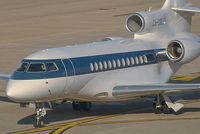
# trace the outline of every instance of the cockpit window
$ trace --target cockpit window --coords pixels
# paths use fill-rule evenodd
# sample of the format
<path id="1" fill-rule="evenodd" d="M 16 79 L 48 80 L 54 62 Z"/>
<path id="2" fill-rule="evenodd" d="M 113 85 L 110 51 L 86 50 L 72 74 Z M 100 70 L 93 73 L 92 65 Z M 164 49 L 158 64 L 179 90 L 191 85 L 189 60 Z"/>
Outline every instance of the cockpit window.
<path id="1" fill-rule="evenodd" d="M 46 70 L 45 64 L 43 63 L 31 63 L 29 67 L 27 72 L 45 72 Z"/>
<path id="2" fill-rule="evenodd" d="M 54 63 L 46 63 L 47 69 L 49 72 L 56 71 L 58 71 L 58 68 L 56 64 Z"/>
<path id="3" fill-rule="evenodd" d="M 21 63 L 17 69 L 16 71 L 21 72 L 25 72 L 28 66 L 28 63 Z"/>

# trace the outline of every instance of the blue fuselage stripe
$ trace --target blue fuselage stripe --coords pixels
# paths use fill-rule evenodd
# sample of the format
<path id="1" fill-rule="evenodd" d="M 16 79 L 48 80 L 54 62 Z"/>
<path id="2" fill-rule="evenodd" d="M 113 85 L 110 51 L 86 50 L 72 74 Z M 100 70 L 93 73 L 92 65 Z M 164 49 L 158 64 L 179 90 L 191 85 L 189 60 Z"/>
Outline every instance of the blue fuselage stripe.
<path id="1" fill-rule="evenodd" d="M 115 70 L 120 69 L 146 65 L 159 63 L 156 57 L 156 54 L 160 51 L 165 51 L 165 49 L 154 49 L 150 50 L 147 50 L 130 52 L 118 53 L 101 55 L 91 56 L 79 57 L 75 58 L 63 59 L 43 60 L 24 60 L 21 62 L 26 62 L 31 63 L 36 62 L 34 63 L 40 62 L 41 63 L 55 62 L 60 70 L 53 72 L 47 72 L 49 71 L 38 73 L 19 72 L 15 71 L 13 74 L 11 78 L 14 79 L 20 80 L 41 79 L 45 79 L 62 77 L 88 74 L 93 73 Z M 65 72 L 64 65 L 65 67 L 67 72 Z"/>

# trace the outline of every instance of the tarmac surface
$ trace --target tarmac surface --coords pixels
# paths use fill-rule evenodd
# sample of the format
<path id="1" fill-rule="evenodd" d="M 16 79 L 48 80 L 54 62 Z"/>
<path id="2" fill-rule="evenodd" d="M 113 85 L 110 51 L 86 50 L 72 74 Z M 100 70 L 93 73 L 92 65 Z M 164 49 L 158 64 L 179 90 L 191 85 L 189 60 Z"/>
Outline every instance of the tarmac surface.
<path id="1" fill-rule="evenodd" d="M 42 49 L 57 47 L 97 41 L 109 36 L 116 36 L 129 37 L 133 36 L 125 29 L 125 20 L 128 14 L 136 11 L 147 10 L 152 6 L 153 10 L 161 7 L 164 1 L 162 0 L 83 0 L 32 0 L 1 0 L 0 3 L 0 50 L 0 73 L 5 74 L 11 74 L 15 69 L 21 60 L 29 54 Z M 183 94 L 172 95 L 173 99 L 190 100 L 185 102 L 185 107 L 181 113 L 176 115 L 153 114 L 151 102 L 142 101 L 132 102 L 121 104 L 116 103 L 104 104 L 94 104 L 91 112 L 76 112 L 72 110 L 70 103 L 60 105 L 54 110 L 47 108 L 47 123 L 44 128 L 34 129 L 32 125 L 33 119 L 35 112 L 33 108 L 20 108 L 18 104 L 11 101 L 6 97 L 4 90 L 6 86 L 6 81 L 0 81 L 0 133 L 34 133 L 43 134 L 50 133 L 57 134 L 61 133 L 76 134 L 83 133 L 92 134 L 99 134 L 103 133 L 110 134 L 123 134 L 137 133 L 144 134 L 148 133 L 161 134 L 159 133 L 168 134 L 168 133 L 175 134 L 186 134 L 190 133 L 195 134 L 199 134 L 200 130 L 199 126 L 200 122 L 200 93 L 192 93 L 187 95 Z M 199 75 L 200 69 L 200 58 L 197 58 L 196 60 L 182 67 L 176 74 L 176 76 L 188 76 L 186 77 L 173 77 L 172 80 L 178 82 L 192 82 L 199 83 L 200 79 Z M 200 15 L 196 15 L 193 19 L 192 32 L 200 36 Z M 200 0 L 190 0 L 195 6 L 200 7 Z M 191 101 L 191 97 L 196 100 Z"/>

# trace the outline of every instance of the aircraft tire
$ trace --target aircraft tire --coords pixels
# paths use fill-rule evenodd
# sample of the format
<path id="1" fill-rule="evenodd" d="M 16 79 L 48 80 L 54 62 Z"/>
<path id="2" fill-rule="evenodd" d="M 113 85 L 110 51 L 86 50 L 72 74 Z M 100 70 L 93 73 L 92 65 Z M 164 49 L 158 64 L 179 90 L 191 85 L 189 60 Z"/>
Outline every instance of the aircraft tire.
<path id="1" fill-rule="evenodd" d="M 156 114 L 161 114 L 162 112 L 160 108 L 156 108 L 156 103 L 153 103 L 153 112 Z"/>
<path id="2" fill-rule="evenodd" d="M 44 126 L 44 117 L 42 117 L 38 119 L 37 118 L 36 116 L 33 124 L 33 125 L 35 128 L 39 128 Z"/>
<path id="3" fill-rule="evenodd" d="M 168 108 L 167 104 L 165 102 L 162 104 L 162 108 L 161 108 L 163 113 L 166 114 L 171 114 L 172 113 L 172 109 L 170 108 Z"/>

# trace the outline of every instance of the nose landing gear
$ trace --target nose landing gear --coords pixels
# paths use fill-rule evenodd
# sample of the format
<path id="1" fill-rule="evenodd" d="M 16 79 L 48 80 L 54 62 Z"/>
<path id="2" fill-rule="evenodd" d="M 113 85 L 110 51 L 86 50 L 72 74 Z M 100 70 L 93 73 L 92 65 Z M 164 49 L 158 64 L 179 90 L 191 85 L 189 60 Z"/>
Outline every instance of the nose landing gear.
<path id="1" fill-rule="evenodd" d="M 46 111 L 44 107 L 44 103 L 36 103 L 36 114 L 33 125 L 35 127 L 43 127 L 44 125 L 44 116 L 46 115 Z"/>

